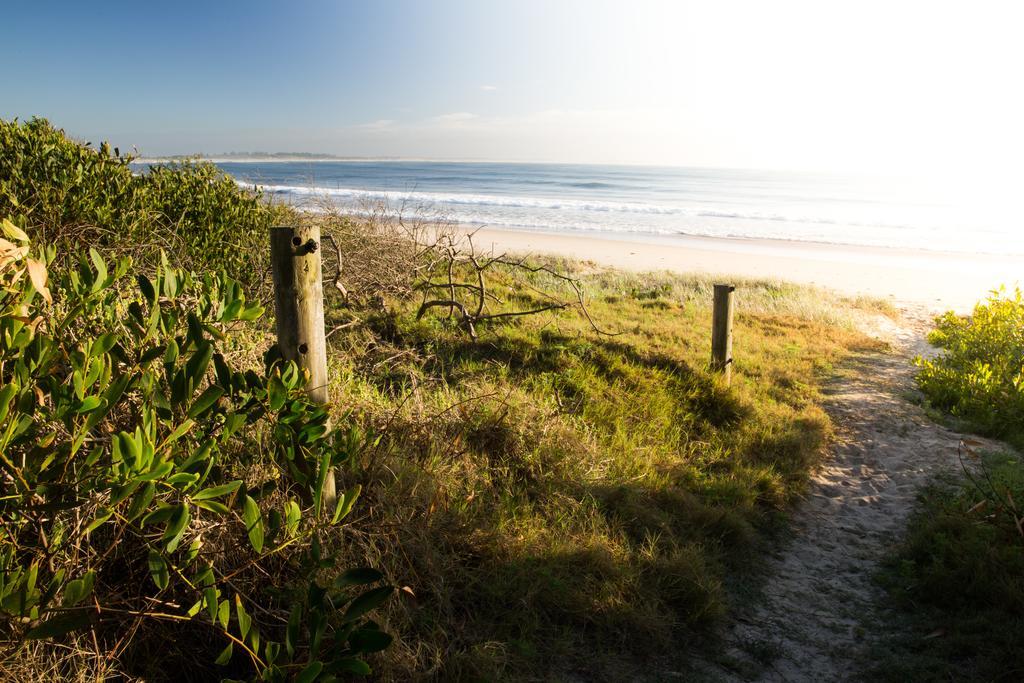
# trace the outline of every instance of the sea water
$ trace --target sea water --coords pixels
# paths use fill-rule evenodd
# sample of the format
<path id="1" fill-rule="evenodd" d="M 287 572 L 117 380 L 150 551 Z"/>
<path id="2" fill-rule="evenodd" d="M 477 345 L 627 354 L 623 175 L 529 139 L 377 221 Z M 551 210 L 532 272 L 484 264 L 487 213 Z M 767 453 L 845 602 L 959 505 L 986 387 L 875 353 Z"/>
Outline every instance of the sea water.
<path id="1" fill-rule="evenodd" d="M 684 236 L 767 239 L 975 253 L 1024 254 L 1024 226 L 1013 216 L 994 209 L 990 199 L 977 199 L 933 185 L 873 177 L 821 173 L 604 165 L 398 161 L 254 161 L 217 161 L 218 165 L 243 185 L 255 185 L 277 199 L 304 206 L 326 200 L 344 210 L 361 212 L 384 201 L 392 208 L 441 216 L 460 223 L 508 229 L 594 234 Z"/>

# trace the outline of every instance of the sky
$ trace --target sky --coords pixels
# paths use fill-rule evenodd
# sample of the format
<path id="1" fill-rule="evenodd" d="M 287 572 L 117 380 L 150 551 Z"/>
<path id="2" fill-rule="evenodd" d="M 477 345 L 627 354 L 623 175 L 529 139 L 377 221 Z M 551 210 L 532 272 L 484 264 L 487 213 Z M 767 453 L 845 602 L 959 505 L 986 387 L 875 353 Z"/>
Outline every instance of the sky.
<path id="1" fill-rule="evenodd" d="M 923 172 L 1015 170 L 1024 151 L 1024 99 L 1020 82 L 1024 43 L 1019 37 L 1024 5 L 1017 2 L 716 0 L 706 2 L 571 0 L 379 0 L 356 3 L 337 0 L 65 3 L 17 0 L 5 3 L 0 42 L 0 118 L 44 116 L 79 139 L 109 142 L 150 156 L 238 151 L 313 152 L 357 156 L 624 163 L 790 169 Z"/>

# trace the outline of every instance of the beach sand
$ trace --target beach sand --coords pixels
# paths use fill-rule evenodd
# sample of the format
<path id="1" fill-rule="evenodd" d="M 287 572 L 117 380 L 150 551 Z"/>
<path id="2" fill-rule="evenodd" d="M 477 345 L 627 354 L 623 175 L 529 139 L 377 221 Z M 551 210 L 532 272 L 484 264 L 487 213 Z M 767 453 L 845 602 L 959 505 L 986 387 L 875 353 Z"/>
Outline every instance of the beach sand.
<path id="1" fill-rule="evenodd" d="M 864 247 L 775 240 L 730 239 L 680 236 L 669 237 L 547 233 L 484 228 L 475 229 L 474 241 L 478 249 L 515 253 L 546 254 L 567 256 L 634 271 L 666 270 L 676 272 L 772 279 L 822 286 L 849 295 L 865 295 L 890 299 L 896 306 L 911 305 L 937 311 L 952 309 L 964 314 L 991 290 L 1003 284 L 1010 288 L 1022 280 L 1021 258 L 1017 257 Z"/>

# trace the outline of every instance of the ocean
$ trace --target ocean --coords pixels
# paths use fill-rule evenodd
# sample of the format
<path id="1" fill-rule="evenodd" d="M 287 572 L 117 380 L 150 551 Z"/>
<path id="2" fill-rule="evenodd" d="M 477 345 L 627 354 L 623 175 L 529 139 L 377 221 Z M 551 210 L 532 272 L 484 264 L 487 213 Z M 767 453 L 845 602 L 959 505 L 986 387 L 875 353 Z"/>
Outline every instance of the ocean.
<path id="1" fill-rule="evenodd" d="M 988 199 L 973 200 L 954 192 L 867 177 L 811 173 L 691 168 L 565 164 L 398 161 L 219 161 L 216 162 L 242 185 L 257 185 L 274 198 L 304 206 L 322 197 L 345 210 L 360 211 L 379 202 L 444 216 L 461 223 L 507 229 L 621 235 L 692 236 L 778 240 L 975 253 L 1024 254 L 1024 228 L 994 209 Z"/>

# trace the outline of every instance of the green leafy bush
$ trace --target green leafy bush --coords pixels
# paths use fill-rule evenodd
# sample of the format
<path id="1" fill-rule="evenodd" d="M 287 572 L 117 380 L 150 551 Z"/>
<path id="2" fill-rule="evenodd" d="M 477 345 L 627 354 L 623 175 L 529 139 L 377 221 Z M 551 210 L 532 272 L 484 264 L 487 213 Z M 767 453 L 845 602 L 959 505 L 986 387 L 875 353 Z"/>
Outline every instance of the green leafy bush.
<path id="1" fill-rule="evenodd" d="M 930 342 L 946 351 L 932 360 L 918 359 L 918 384 L 931 403 L 965 420 L 979 432 L 1009 439 L 1017 444 L 1024 443 L 1024 300 L 1018 287 L 1011 296 L 1001 289 L 976 306 L 969 317 L 959 317 L 950 311 L 936 320 L 936 328 L 929 336 Z"/>
<path id="2" fill-rule="evenodd" d="M 335 561 L 322 544 L 325 533 L 344 521 L 360 491 L 356 485 L 340 496 L 333 510 L 322 510 L 321 493 L 327 470 L 349 461 L 361 446 L 360 434 L 330 429 L 326 410 L 304 398 L 304 376 L 295 365 L 267 357 L 263 372 L 236 369 L 229 360 L 232 337 L 264 311 L 247 300 L 239 283 L 221 272 L 200 278 L 162 262 L 152 276 L 127 277 L 132 262 L 125 257 L 109 264 L 95 249 L 73 269 L 46 271 L 57 255 L 52 245 L 33 256 L 26 232 L 4 219 L 0 253 L 0 559 L 0 638 L 11 643 L 73 639 L 88 629 L 100 652 L 127 661 L 128 641 L 151 639 L 139 649 L 162 648 L 156 671 L 137 672 L 145 676 L 220 664 L 224 673 L 279 681 L 294 675 L 305 681 L 370 671 L 361 656 L 386 647 L 391 638 L 365 616 L 392 593 L 381 574 L 371 569 L 354 569 L 327 580 Z"/>
<path id="3" fill-rule="evenodd" d="M 283 219 L 288 209 L 268 205 L 257 191 L 243 189 L 211 163 L 193 162 L 155 166 L 143 174 L 132 173 L 131 158 L 103 143 L 99 150 L 77 143 L 43 119 L 33 119 L 24 123 L 0 120 L 0 215 L 18 216 L 29 234 L 40 243 L 61 245 L 68 254 L 84 245 L 152 260 L 161 248 L 174 255 L 176 263 L 200 272 L 223 270 L 252 289 L 262 278 L 266 267 L 267 230 L 275 220 Z"/>

